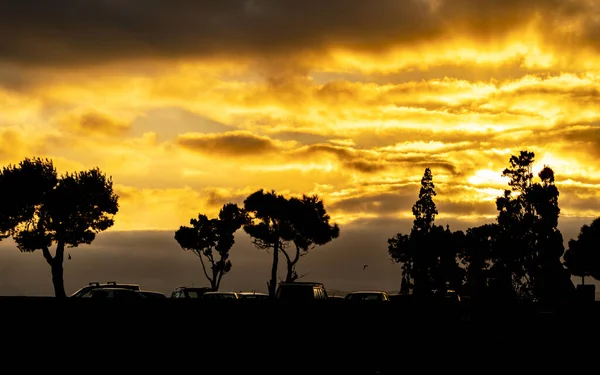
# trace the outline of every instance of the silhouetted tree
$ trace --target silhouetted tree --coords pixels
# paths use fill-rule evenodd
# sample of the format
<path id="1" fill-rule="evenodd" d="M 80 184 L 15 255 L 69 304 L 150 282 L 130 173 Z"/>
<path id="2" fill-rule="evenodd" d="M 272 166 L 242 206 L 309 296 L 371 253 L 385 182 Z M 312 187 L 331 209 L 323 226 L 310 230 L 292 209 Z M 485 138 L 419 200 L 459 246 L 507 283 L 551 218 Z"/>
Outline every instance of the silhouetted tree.
<path id="1" fill-rule="evenodd" d="M 56 297 L 62 298 L 66 297 L 63 278 L 63 264 L 65 247 L 76 247 L 81 244 L 91 244 L 97 233 L 106 230 L 114 224 L 114 216 L 118 211 L 118 197 L 113 191 L 112 179 L 107 177 L 97 168 L 86 171 L 64 174 L 59 178 L 51 160 L 33 159 L 26 158 L 17 165 L 11 165 L 3 168 L 0 174 L 0 230 L 4 238 L 12 236 L 21 252 L 32 252 L 40 249 L 51 269 L 52 279 Z M 56 243 L 55 256 L 51 255 L 50 248 Z"/>
<path id="2" fill-rule="evenodd" d="M 414 265 L 415 241 L 411 240 L 411 236 L 399 233 L 388 240 L 388 251 L 392 259 L 396 262 L 401 264 L 402 274 L 402 281 L 400 291 L 401 294 L 409 294 L 414 287 Z"/>
<path id="3" fill-rule="evenodd" d="M 536 213 L 534 230 L 536 234 L 535 255 L 538 260 L 534 263 L 530 271 L 534 276 L 535 294 L 544 298 L 560 298 L 567 297 L 569 293 L 574 292 L 574 286 L 568 273 L 561 262 L 561 258 L 564 253 L 564 244 L 563 237 L 558 228 L 558 222 L 560 211 L 558 202 L 559 192 L 555 184 L 554 172 L 547 165 L 537 174 L 541 182 L 532 185 L 527 198 L 532 204 Z"/>
<path id="4" fill-rule="evenodd" d="M 434 287 L 431 272 L 436 263 L 435 243 L 440 237 L 433 234 L 435 217 L 438 213 L 433 198 L 436 194 L 431 169 L 427 167 L 421 180 L 421 186 L 418 199 L 412 209 L 414 220 L 410 235 L 398 234 L 388 240 L 388 250 L 392 259 L 402 265 L 403 284 L 411 288 L 426 291 L 430 290 Z"/>
<path id="5" fill-rule="evenodd" d="M 277 194 L 273 191 L 265 193 L 262 189 L 253 193 L 244 200 L 244 209 L 248 214 L 250 219 L 248 224 L 244 226 L 244 230 L 253 238 L 253 243 L 258 249 L 273 250 L 273 258 L 270 282 L 268 282 L 269 296 L 274 299 L 277 286 L 277 273 L 279 252 L 286 243 L 294 239 L 294 232 L 292 214 L 289 205 L 289 201 L 281 195 Z"/>
<path id="6" fill-rule="evenodd" d="M 293 233 L 291 242 L 294 246 L 293 258 L 286 249 L 288 244 L 283 244 L 280 248 L 286 259 L 287 266 L 286 283 L 293 282 L 299 278 L 295 268 L 301 256 L 308 254 L 308 251 L 316 246 L 321 246 L 331 241 L 339 236 L 339 228 L 337 224 L 329 225 L 330 217 L 327 213 L 322 200 L 317 196 L 309 196 L 303 195 L 302 198 L 291 198 L 287 201 Z"/>
<path id="7" fill-rule="evenodd" d="M 430 168 L 426 168 L 423 176 L 421 180 L 421 186 L 419 194 L 419 198 L 413 206 L 412 211 L 415 218 L 413 224 L 413 229 L 418 232 L 423 232 L 428 233 L 434 225 L 435 217 L 438 213 L 433 197 L 436 196 L 435 187 L 432 174 Z"/>
<path id="8" fill-rule="evenodd" d="M 581 277 L 582 285 L 584 285 L 586 276 L 590 276 L 600 281 L 600 248 L 598 247 L 600 242 L 600 218 L 596 218 L 590 225 L 583 225 L 580 230 L 577 239 L 571 239 L 568 244 L 568 248 L 564 255 L 565 264 L 572 275 Z"/>
<path id="9" fill-rule="evenodd" d="M 496 243 L 497 247 L 493 253 L 493 274 L 511 284 L 516 292 L 525 295 L 537 295 L 549 297 L 564 292 L 569 288 L 564 278 L 564 269 L 559 262 L 564 250 L 561 234 L 557 227 L 560 210 L 558 206 L 558 190 L 554 183 L 554 173 L 549 167 L 545 166 L 538 175 L 542 183 L 533 183 L 532 165 L 535 157 L 534 152 L 522 151 L 518 156 L 513 155 L 510 159 L 510 168 L 503 170 L 503 175 L 510 178 L 509 185 L 511 189 L 505 191 L 503 196 L 497 198 L 496 203 L 498 211 L 498 237 Z"/>
<path id="10" fill-rule="evenodd" d="M 441 290 L 448 288 L 457 291 L 461 291 L 465 275 L 465 270 L 460 266 L 459 255 L 462 253 L 465 242 L 465 234 L 461 231 L 451 231 L 448 224 L 445 229 L 441 226 L 434 226 L 435 230 L 431 233 L 436 237 L 434 252 L 437 258 L 437 263 L 434 270 L 433 276 L 436 289 Z"/>
<path id="11" fill-rule="evenodd" d="M 197 219 L 190 219 L 191 227 L 182 226 L 175 233 L 175 239 L 184 250 L 192 251 L 200 259 L 205 277 L 207 278 L 213 291 L 218 291 L 223 276 L 231 270 L 232 264 L 229 258 L 229 252 L 235 242 L 234 237 L 235 232 L 248 222 L 248 218 L 244 210 L 239 208 L 236 204 L 228 203 L 220 210 L 219 217 L 215 219 L 209 219 L 206 215 L 200 214 Z M 211 275 L 208 274 L 204 260 L 205 257 L 210 266 Z"/>
<path id="12" fill-rule="evenodd" d="M 466 268 L 466 282 L 465 289 L 468 295 L 475 297 L 481 296 L 487 288 L 487 280 L 491 263 L 492 254 L 498 234 L 498 228 L 497 224 L 485 224 L 480 226 L 467 229 L 465 235 L 461 255 L 461 260 Z"/>

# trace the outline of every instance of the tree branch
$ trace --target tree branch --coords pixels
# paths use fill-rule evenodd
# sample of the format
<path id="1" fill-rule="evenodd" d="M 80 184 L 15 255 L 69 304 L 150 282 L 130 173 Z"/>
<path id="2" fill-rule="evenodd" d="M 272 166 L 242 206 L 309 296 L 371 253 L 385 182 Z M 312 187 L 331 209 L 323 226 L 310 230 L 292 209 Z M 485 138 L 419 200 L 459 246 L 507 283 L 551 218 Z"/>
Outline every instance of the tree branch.
<path id="1" fill-rule="evenodd" d="M 54 260 L 48 248 L 49 247 L 43 246 L 42 249 L 42 253 L 48 264 L 52 266 Z"/>
<path id="2" fill-rule="evenodd" d="M 211 251 L 210 255 L 206 255 L 211 264 L 211 266 L 214 266 L 215 264 L 215 262 Z"/>
<path id="3" fill-rule="evenodd" d="M 202 257 L 202 253 L 198 253 L 198 256 L 201 262 L 204 274 L 205 274 L 205 276 L 212 285 L 213 281 L 209 276 L 206 270 L 204 262 Z"/>
<path id="4" fill-rule="evenodd" d="M 294 259 L 292 263 L 293 264 L 295 265 L 298 261 L 300 257 L 300 250 L 299 246 L 295 244 L 296 250 L 296 254 Z"/>
<path id="5" fill-rule="evenodd" d="M 283 253 L 286 258 L 287 262 L 291 264 L 293 264 L 287 252 L 282 248 L 278 249 Z"/>
<path id="6" fill-rule="evenodd" d="M 215 286 L 216 286 L 217 291 L 220 287 L 220 285 L 223 275 L 224 275 L 224 271 L 225 270 L 221 269 L 218 274 L 218 278 Z"/>

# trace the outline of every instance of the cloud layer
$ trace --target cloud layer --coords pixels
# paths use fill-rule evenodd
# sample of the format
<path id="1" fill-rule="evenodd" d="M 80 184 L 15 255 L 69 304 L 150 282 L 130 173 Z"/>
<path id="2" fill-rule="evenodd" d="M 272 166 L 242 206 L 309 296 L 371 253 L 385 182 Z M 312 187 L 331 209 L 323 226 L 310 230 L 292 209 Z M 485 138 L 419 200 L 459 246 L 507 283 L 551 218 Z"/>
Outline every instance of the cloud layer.
<path id="1" fill-rule="evenodd" d="M 157 0 L 131 0 L 126 2 L 111 0 L 96 0 L 84 3 L 76 0 L 59 0 L 51 2 L 24 0 L 7 0 L 0 5 L 0 48 L 4 60 L 21 64 L 77 65 L 121 60 L 166 58 L 172 59 L 214 56 L 240 56 L 267 57 L 299 54 L 317 55 L 338 50 L 381 52 L 391 48 L 414 47 L 446 41 L 500 42 L 532 27 L 544 42 L 558 45 L 568 42 L 580 48 L 598 49 L 599 29 L 596 17 L 598 4 L 588 0 L 479 1 L 469 0 L 411 0 L 406 1 L 380 0 L 369 2 L 358 0 L 337 0 L 325 2 L 313 0 L 299 2 L 292 0 L 236 0 L 222 2 L 183 0 L 173 4 Z"/>
<path id="2" fill-rule="evenodd" d="M 336 221 L 346 224 L 365 218 L 406 219 L 418 194 L 418 183 L 425 167 L 432 167 L 441 220 L 463 220 L 473 223 L 489 222 L 496 215 L 494 201 L 507 183 L 501 176 L 511 154 L 526 148 L 536 152 L 536 170 L 548 163 L 556 172 L 563 216 L 590 220 L 599 214 L 600 154 L 600 77 L 598 4 L 588 0 L 481 1 L 463 0 L 357 1 L 181 1 L 174 5 L 161 1 L 61 0 L 52 2 L 6 1 L 0 5 L 0 162 L 8 164 L 32 155 L 51 157 L 62 172 L 98 166 L 114 177 L 122 202 L 115 229 L 173 229 L 201 212 L 213 215 L 228 201 L 240 202 L 255 189 L 273 189 L 286 194 L 320 193 Z"/>

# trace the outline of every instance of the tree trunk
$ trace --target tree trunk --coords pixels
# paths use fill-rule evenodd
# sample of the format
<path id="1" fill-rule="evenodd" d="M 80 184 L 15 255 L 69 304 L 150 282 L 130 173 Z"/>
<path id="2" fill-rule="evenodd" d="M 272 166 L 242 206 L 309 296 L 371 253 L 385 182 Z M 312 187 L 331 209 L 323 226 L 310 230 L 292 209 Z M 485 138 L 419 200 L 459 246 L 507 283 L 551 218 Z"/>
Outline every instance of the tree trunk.
<path id="1" fill-rule="evenodd" d="M 220 271 L 218 274 L 218 278 L 217 278 L 215 291 L 217 291 L 219 290 L 221 281 L 224 274 L 224 271 Z"/>
<path id="2" fill-rule="evenodd" d="M 293 273 L 294 264 L 289 261 L 287 263 L 287 268 L 286 281 L 284 282 L 289 283 L 290 283 L 294 282 Z"/>
<path id="3" fill-rule="evenodd" d="M 217 273 L 213 268 L 212 274 L 212 278 L 209 278 L 209 279 L 211 286 L 211 290 L 214 291 L 218 291 L 218 284 L 217 277 Z"/>
<path id="4" fill-rule="evenodd" d="M 66 298 L 66 294 L 64 286 L 63 273 L 63 266 L 62 262 L 60 262 L 55 258 L 51 265 L 52 279 L 56 298 Z"/>
<path id="5" fill-rule="evenodd" d="M 300 249 L 296 244 L 296 251 L 294 259 L 291 259 L 288 254 L 285 250 L 281 250 L 284 255 L 286 259 L 287 266 L 287 270 L 285 282 L 287 283 L 291 283 L 295 281 L 298 277 L 294 276 L 295 266 L 297 263 L 299 259 L 300 255 Z"/>
<path id="6" fill-rule="evenodd" d="M 63 267 L 64 251 L 65 245 L 63 241 L 58 241 L 56 252 L 54 257 L 52 257 L 48 248 L 43 246 L 42 251 L 43 255 L 47 262 L 51 267 L 52 280 L 56 298 L 66 298 L 66 294 L 64 286 L 63 275 Z"/>
<path id="7" fill-rule="evenodd" d="M 585 280 L 585 276 L 583 274 L 581 277 L 582 282 L 582 286 L 586 284 L 584 284 Z"/>
<path id="8" fill-rule="evenodd" d="M 269 295 L 271 298 L 275 298 L 275 296 L 277 285 L 277 274 L 278 266 L 279 246 L 279 242 L 277 241 L 274 245 L 273 260 L 271 274 L 271 278 L 269 286 Z"/>

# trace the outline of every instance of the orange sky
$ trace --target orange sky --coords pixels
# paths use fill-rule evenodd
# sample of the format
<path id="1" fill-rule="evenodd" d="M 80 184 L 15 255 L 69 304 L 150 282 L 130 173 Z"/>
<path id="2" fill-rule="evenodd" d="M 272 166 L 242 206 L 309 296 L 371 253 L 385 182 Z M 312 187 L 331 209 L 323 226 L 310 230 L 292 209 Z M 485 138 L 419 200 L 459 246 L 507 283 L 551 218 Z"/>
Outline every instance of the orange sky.
<path id="1" fill-rule="evenodd" d="M 463 219 L 478 223 L 493 220 L 496 214 L 494 200 L 507 184 L 500 176 L 511 154 L 525 148 L 536 152 L 537 169 L 548 163 L 556 171 L 563 217 L 591 219 L 599 214 L 600 166 L 599 162 L 600 8 L 594 0 L 475 1 L 471 0 L 281 1 L 181 2 L 176 6 L 152 0 L 139 7 L 135 2 L 92 2 L 83 8 L 73 0 L 62 0 L 27 8 L 28 1 L 8 1 L 0 5 L 0 163 L 14 163 L 26 156 L 50 157 L 62 172 L 98 166 L 114 178 L 122 205 L 113 230 L 175 229 L 200 212 L 212 215 L 227 201 L 240 202 L 255 189 L 273 189 L 285 194 L 316 193 L 322 195 L 334 219 L 341 224 L 372 217 L 393 219 L 410 216 L 423 170 L 429 165 L 433 171 L 440 219 Z"/>

